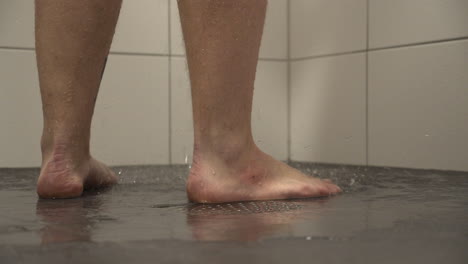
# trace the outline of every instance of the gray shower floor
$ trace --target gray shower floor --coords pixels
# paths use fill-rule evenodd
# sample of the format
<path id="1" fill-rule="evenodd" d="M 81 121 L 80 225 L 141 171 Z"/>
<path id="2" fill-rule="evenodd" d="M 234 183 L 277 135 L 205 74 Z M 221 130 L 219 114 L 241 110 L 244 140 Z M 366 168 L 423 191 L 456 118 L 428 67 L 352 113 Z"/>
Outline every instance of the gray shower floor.
<path id="1" fill-rule="evenodd" d="M 41 200 L 37 198 L 34 187 L 38 169 L 0 169 L 0 263 L 232 263 L 464 263 L 468 263 L 468 173 L 401 169 L 292 163 L 291 165 L 307 173 L 334 180 L 344 189 L 344 193 L 334 197 L 281 201 L 248 202 L 204 205 L 188 203 L 184 189 L 184 183 L 188 170 L 187 166 L 148 166 L 114 168 L 120 175 L 120 183 L 111 189 L 88 193 L 81 198 L 62 200 Z"/>

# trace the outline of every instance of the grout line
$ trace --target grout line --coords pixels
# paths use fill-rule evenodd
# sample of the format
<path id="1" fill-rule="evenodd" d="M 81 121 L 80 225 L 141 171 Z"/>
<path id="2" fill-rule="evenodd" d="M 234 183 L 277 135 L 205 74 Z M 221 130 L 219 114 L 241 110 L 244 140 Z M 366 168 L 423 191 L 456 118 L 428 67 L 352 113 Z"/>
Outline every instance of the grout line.
<path id="1" fill-rule="evenodd" d="M 288 58 L 283 58 L 285 59 L 279 58 L 263 58 L 259 57 L 258 61 L 265 61 L 282 62 L 287 62 L 288 60 Z M 184 54 L 171 54 L 170 56 L 173 57 L 184 58 L 187 56 Z"/>
<path id="2" fill-rule="evenodd" d="M 290 35 L 290 7 L 291 1 L 287 0 L 286 14 L 287 38 L 287 45 L 286 43 L 287 51 L 287 159 L 289 163 L 291 160 L 291 105 L 291 82 L 292 84 L 291 75 L 291 71 L 290 40 L 291 42 Z"/>
<path id="3" fill-rule="evenodd" d="M 138 56 L 143 56 L 160 57 L 168 57 L 169 55 L 169 54 L 151 53 L 132 52 L 131 52 L 120 52 L 114 51 L 109 53 L 109 54 L 114 55 L 121 55 Z"/>
<path id="4" fill-rule="evenodd" d="M 168 151 L 169 159 L 169 164 L 172 164 L 172 71 L 172 60 L 171 55 L 172 51 L 171 47 L 172 43 L 171 38 L 171 0 L 168 0 L 168 51 L 169 55 L 168 62 L 168 122 L 168 131 L 169 129 L 168 138 L 168 144 L 169 146 Z"/>
<path id="5" fill-rule="evenodd" d="M 392 46 L 375 48 L 369 48 L 369 44 L 366 44 L 367 48 L 365 49 L 352 51 L 333 53 L 319 55 L 309 56 L 297 58 L 292 58 L 289 60 L 293 61 L 297 61 L 320 58 L 336 56 L 352 54 L 357 53 L 378 51 L 395 49 L 409 47 L 413 47 L 422 46 L 441 43 L 447 43 L 464 40 L 468 40 L 468 36 L 464 36 L 466 37 L 461 37 L 446 39 L 430 41 L 422 42 L 407 44 L 396 45 Z"/>
<path id="6" fill-rule="evenodd" d="M 169 54 L 155 53 L 151 53 L 133 52 L 123 52 L 113 51 L 108 53 L 111 55 L 115 55 L 132 56 L 141 56 L 158 57 L 169 57 Z"/>
<path id="7" fill-rule="evenodd" d="M 402 44 L 385 47 L 371 48 L 367 50 L 369 51 L 379 51 L 384 50 L 401 48 L 410 47 L 420 46 L 427 45 L 435 44 L 447 42 L 453 42 L 463 40 L 468 40 L 468 36 L 463 36 L 465 37 L 461 37 L 442 39 L 438 40 L 426 41 L 419 42 L 407 44 Z"/>
<path id="8" fill-rule="evenodd" d="M 108 54 L 115 55 L 120 55 L 137 56 L 141 56 L 162 57 L 173 57 L 182 58 L 186 57 L 186 55 L 180 54 L 169 54 L 155 53 L 133 52 L 126 52 L 112 51 Z M 35 50 L 35 48 L 25 47 L 0 46 L 0 50 L 4 50 L 33 51 Z M 287 58 L 281 59 L 283 58 L 259 58 L 260 61 L 264 61 L 283 62 L 287 62 L 288 60 Z M 172 50 L 169 46 L 169 52 L 172 52 Z"/>
<path id="9" fill-rule="evenodd" d="M 109 54 L 114 55 L 121 55 L 138 56 L 142 56 L 161 57 L 166 57 L 170 56 L 169 54 L 155 53 L 134 52 L 124 52 L 114 51 L 110 51 Z M 35 48 L 27 47 L 20 47 L 4 46 L 0 46 L 0 50 L 27 51 L 35 51 Z"/>
<path id="10" fill-rule="evenodd" d="M 369 11 L 370 5 L 369 0 L 367 0 L 366 21 L 366 43 L 365 64 L 365 116 L 366 114 L 365 121 L 365 135 L 366 139 L 365 144 L 365 158 L 366 160 L 365 163 L 367 167 L 369 164 L 369 50 L 369 16 L 370 12 Z"/>
<path id="11" fill-rule="evenodd" d="M 446 43 L 464 40 L 468 40 L 468 36 L 463 37 L 452 38 L 430 41 L 420 42 L 408 44 L 404 44 L 385 47 L 362 49 L 364 50 L 359 50 L 343 52 L 318 55 L 309 56 L 296 58 L 288 58 L 284 59 L 278 58 L 259 58 L 259 60 L 264 61 L 278 61 L 283 62 L 288 61 L 298 61 L 318 58 L 335 56 L 366 52 L 367 51 L 371 52 L 376 51 L 395 49 L 400 48 L 421 46 L 441 43 L 448 42 Z M 108 54 L 117 55 L 132 55 L 137 56 L 170 57 L 185 57 L 185 55 L 179 54 L 168 54 L 154 53 L 132 52 L 124 52 L 112 51 Z M 0 46 L 0 50 L 18 50 L 33 51 L 36 49 L 29 47 L 22 47 L 4 46 Z"/>
<path id="12" fill-rule="evenodd" d="M 280 62 L 287 62 L 289 61 L 288 58 L 280 59 L 282 58 L 260 58 L 257 60 L 264 61 Z"/>
<path id="13" fill-rule="evenodd" d="M 331 57 L 336 56 L 353 54 L 366 52 L 366 49 L 361 49 L 363 50 L 360 50 L 344 52 L 333 53 L 320 55 L 309 56 L 297 58 L 291 58 L 290 61 L 300 61 L 312 59 L 322 58 L 327 57 Z"/>
<path id="14" fill-rule="evenodd" d="M 36 48 L 26 47 L 21 47 L 5 46 L 0 46 L 0 49 L 7 50 L 19 50 L 30 51 L 34 51 L 35 49 Z"/>
<path id="15" fill-rule="evenodd" d="M 175 57 L 180 57 L 178 58 L 185 57 L 187 56 L 183 54 L 182 54 L 170 54 L 170 56 Z"/>

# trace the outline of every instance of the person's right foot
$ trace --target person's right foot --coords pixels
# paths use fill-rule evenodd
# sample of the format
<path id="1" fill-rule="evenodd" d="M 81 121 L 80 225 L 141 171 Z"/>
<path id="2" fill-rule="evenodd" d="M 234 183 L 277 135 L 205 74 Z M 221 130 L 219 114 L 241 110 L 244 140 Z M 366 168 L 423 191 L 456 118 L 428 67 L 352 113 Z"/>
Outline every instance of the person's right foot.
<path id="1" fill-rule="evenodd" d="M 69 157 L 63 148 L 56 148 L 54 152 L 49 157 L 44 159 L 40 174 L 37 183 L 37 192 L 40 198 L 72 198 L 81 196 L 84 190 L 104 187 L 117 183 L 117 178 L 114 172 L 105 165 L 89 156 L 81 159 L 73 159 Z"/>
<path id="2" fill-rule="evenodd" d="M 195 151 L 194 155 L 194 159 L 187 183 L 187 190 L 188 196 L 191 201 L 202 203 L 219 203 L 237 201 L 266 200 L 315 197 L 328 196 L 341 192 L 340 188 L 328 180 L 323 180 L 306 175 L 295 169 L 269 156 L 254 145 L 245 149 L 238 153 L 219 153 Z"/>

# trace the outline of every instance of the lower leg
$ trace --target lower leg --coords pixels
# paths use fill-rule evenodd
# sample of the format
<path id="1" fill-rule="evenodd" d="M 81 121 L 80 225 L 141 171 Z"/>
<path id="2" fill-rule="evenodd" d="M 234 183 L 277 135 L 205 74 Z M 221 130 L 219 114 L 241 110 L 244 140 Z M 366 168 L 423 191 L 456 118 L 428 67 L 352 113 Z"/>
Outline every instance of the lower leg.
<path id="1" fill-rule="evenodd" d="M 84 188 L 98 187 L 116 182 L 116 177 L 106 166 L 92 158 L 89 151 L 90 131 L 91 121 L 105 60 L 109 50 L 121 4 L 121 0 L 102 0 L 98 1 L 88 0 L 65 0 L 61 1 L 47 0 L 36 0 L 36 50 L 44 119 L 43 135 L 41 140 L 42 156 L 42 167 L 38 182 L 37 189 L 39 196 L 47 198 L 64 198 L 80 196 Z"/>
<path id="2" fill-rule="evenodd" d="M 257 147 L 252 138 L 250 118 L 252 106 L 253 89 L 259 49 L 266 9 L 267 0 L 178 0 L 179 8 L 186 49 L 191 82 L 195 138 L 194 157 L 192 168 L 187 185 L 188 196 L 191 200 L 199 202 L 223 202 L 239 200 L 256 200 L 321 196 L 339 192 L 339 188 L 331 183 L 307 176 L 262 152 Z"/>

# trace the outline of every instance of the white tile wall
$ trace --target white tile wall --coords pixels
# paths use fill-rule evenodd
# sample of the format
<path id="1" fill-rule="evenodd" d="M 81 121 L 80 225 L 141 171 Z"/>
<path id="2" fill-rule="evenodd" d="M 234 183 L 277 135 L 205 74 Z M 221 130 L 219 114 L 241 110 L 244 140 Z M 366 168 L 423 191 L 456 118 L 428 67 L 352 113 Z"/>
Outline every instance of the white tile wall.
<path id="1" fill-rule="evenodd" d="M 92 129 L 92 150 L 95 156 L 110 165 L 159 164 L 167 164 L 169 160 L 169 132 L 168 57 L 146 56 L 112 55 L 109 58 L 96 106 Z"/>
<path id="2" fill-rule="evenodd" d="M 384 47 L 407 44 L 462 37 L 468 37 L 468 1 L 464 0 L 369 0 L 369 43 L 371 48 Z"/>
<path id="3" fill-rule="evenodd" d="M 321 162 L 366 164 L 366 154 L 370 165 L 459 170 L 467 170 L 468 128 L 465 123 L 468 112 L 468 81 L 466 73 L 468 54 L 465 43 L 468 36 L 468 2 L 463 0 L 440 1 L 436 0 L 369 0 L 369 14 L 367 26 L 366 1 L 290 0 L 291 88 L 291 151 L 290 156 L 291 160 Z M 366 50 L 369 41 L 369 65 L 363 58 L 351 63 L 338 62 L 351 55 L 329 56 L 318 59 L 302 59 L 309 57 Z M 335 95 L 342 90 L 328 86 L 341 86 L 357 90 L 340 98 Z M 353 140 L 357 135 L 359 143 L 344 140 L 354 130 Z M 388 48 L 394 46 L 419 44 L 412 48 Z M 366 101 L 366 80 L 368 84 L 368 101 Z M 366 115 L 368 115 L 368 130 L 366 131 Z M 439 44 L 419 45 L 438 41 Z M 376 48 L 386 48 L 379 51 L 371 51 Z M 365 52 L 355 56 L 366 56 Z M 457 42 L 452 39 L 465 39 Z"/>
<path id="4" fill-rule="evenodd" d="M 123 1 L 123 3 L 111 51 L 120 52 L 134 52 L 141 53 L 164 54 L 168 54 L 168 36 L 169 32 L 168 9 L 169 4 L 167 0 L 140 0 L 136 1 Z"/>
<path id="5" fill-rule="evenodd" d="M 430 168 L 468 171 L 468 40 L 405 48 L 391 49 L 369 53 L 369 164 L 374 165 L 420 168 Z"/>
<path id="6" fill-rule="evenodd" d="M 0 140 L 0 167 L 35 167 L 40 166 L 41 162 L 40 147 L 39 143 L 42 132 L 42 111 L 34 52 L 30 51 L 20 51 L 0 50 Z"/>
<path id="7" fill-rule="evenodd" d="M 358 164 L 362 165 L 366 163 L 366 58 L 365 53 L 353 54 L 312 59 L 292 62 L 291 69 L 291 159 L 295 161 L 307 161 L 333 163 Z"/>
<path id="8" fill-rule="evenodd" d="M 268 5 L 263 37 L 260 52 L 260 58 L 264 58 L 287 59 L 287 0 L 270 0 Z M 185 51 L 179 18 L 178 8 L 176 1 L 171 1 L 170 14 L 171 12 L 171 54 L 184 55 Z"/>
<path id="9" fill-rule="evenodd" d="M 260 61 L 254 98 L 253 127 L 256 140 L 264 150 L 283 160 L 288 158 L 288 103 L 290 108 L 290 156 L 291 160 L 337 163 L 365 164 L 366 154 L 371 165 L 466 170 L 468 133 L 465 118 L 468 109 L 466 69 L 466 41 L 445 41 L 458 38 L 468 38 L 468 0 L 348 0 L 269 0 L 260 58 L 280 59 L 285 61 Z M 112 51 L 139 55 L 111 55 L 98 101 L 92 139 L 95 155 L 111 164 L 149 164 L 169 162 L 169 152 L 174 163 L 184 163 L 186 155 L 191 155 L 193 139 L 189 85 L 183 57 L 172 57 L 169 64 L 169 52 L 176 56 L 185 54 L 176 1 L 170 0 L 124 1 Z M 0 131 L 0 167 L 39 166 L 39 141 L 42 124 L 39 92 L 33 51 L 25 51 L 14 48 L 34 48 L 34 10 L 33 1 L 0 1 L 0 122 L 5 125 Z M 291 101 L 287 103 L 288 93 L 288 29 L 289 35 Z M 444 41 L 436 45 L 417 45 L 412 48 L 388 48 L 394 46 L 432 42 Z M 365 61 L 367 41 L 370 49 L 385 48 L 369 53 L 369 66 Z M 171 117 L 169 113 L 169 81 L 172 87 Z M 365 81 L 368 81 L 369 99 L 366 106 Z M 366 153 L 366 132 L 369 136 L 369 153 Z M 366 113 L 369 117 L 369 131 L 366 130 Z M 355 54 L 332 56 L 326 55 L 351 53 Z M 326 56 L 322 58 L 306 59 L 313 56 Z M 170 64 L 172 79 L 168 80 Z M 169 136 L 169 121 L 173 130 Z"/>
<path id="10" fill-rule="evenodd" d="M 112 165 L 151 164 L 158 164 L 167 163 L 169 150 L 168 137 L 168 90 L 167 57 L 128 56 L 124 55 L 111 55 L 106 70 L 97 103 L 92 132 L 92 148 L 94 155 Z M 42 129 L 42 114 L 34 51 L 22 51 L 0 50 L 0 78 L 2 85 L 0 91 L 0 121 L 2 125 L 0 132 L 0 167 L 31 167 L 40 165 L 40 151 L 39 142 Z"/>
<path id="11" fill-rule="evenodd" d="M 258 145 L 265 151 L 278 159 L 287 160 L 287 66 L 286 62 L 267 61 L 260 61 L 257 70 L 257 78 L 255 83 L 254 102 L 252 117 L 253 134 Z M 185 58 L 172 58 L 172 78 L 171 82 L 172 90 L 172 120 L 172 162 L 178 164 L 185 163 L 185 156 L 190 163 L 191 162 L 193 143 L 193 125 L 191 109 L 191 102 L 189 81 Z"/>
<path id="12" fill-rule="evenodd" d="M 362 50 L 366 50 L 366 13 L 367 11 L 366 0 L 290 0 L 290 30 L 291 58 L 300 58 L 328 54 Z"/>
<path id="13" fill-rule="evenodd" d="M 34 1 L 16 1 L 0 0 L 0 47 L 9 47 L 34 48 Z"/>

